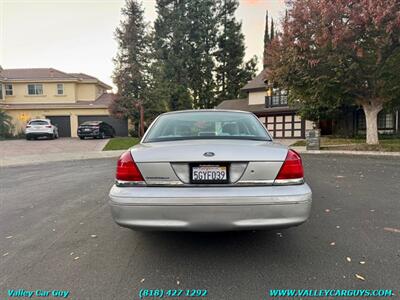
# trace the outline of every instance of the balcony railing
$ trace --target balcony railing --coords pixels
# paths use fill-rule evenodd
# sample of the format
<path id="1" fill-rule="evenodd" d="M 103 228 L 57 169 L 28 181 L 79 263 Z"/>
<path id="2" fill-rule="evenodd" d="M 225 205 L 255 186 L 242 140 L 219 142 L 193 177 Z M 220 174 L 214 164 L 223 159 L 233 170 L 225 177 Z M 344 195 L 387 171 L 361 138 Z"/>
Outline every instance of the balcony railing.
<path id="1" fill-rule="evenodd" d="M 267 108 L 270 107 L 280 107 L 287 106 L 288 104 L 288 99 L 287 95 L 283 95 L 279 94 L 278 95 L 268 96 L 265 97 L 265 105 Z"/>

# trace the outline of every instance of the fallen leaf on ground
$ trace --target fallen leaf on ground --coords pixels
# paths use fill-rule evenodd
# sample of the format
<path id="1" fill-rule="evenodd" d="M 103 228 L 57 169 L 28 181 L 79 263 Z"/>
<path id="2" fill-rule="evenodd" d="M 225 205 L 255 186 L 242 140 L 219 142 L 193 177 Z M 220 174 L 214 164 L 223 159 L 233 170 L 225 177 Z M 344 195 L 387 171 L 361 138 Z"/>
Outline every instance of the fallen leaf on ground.
<path id="1" fill-rule="evenodd" d="M 344 178 L 346 176 L 338 175 L 337 174 L 336 178 Z"/>
<path id="2" fill-rule="evenodd" d="M 177 285 L 180 285 L 180 281 L 177 281 Z"/>
<path id="3" fill-rule="evenodd" d="M 355 277 L 360 280 L 365 281 L 365 277 L 362 276 L 358 274 L 355 274 Z"/>
<path id="4" fill-rule="evenodd" d="M 6 239 L 14 238 L 13 237 L 13 236 L 7 236 Z"/>
<path id="5" fill-rule="evenodd" d="M 329 213 L 330 211 L 330 209 L 325 209 L 325 212 Z"/>
<path id="6" fill-rule="evenodd" d="M 340 227 L 341 226 L 337 225 L 336 228 L 339 229 Z"/>
<path id="7" fill-rule="evenodd" d="M 346 260 L 349 262 L 351 262 L 351 258 L 350 257 L 346 257 Z"/>
<path id="8" fill-rule="evenodd" d="M 335 242 L 331 242 L 330 245 L 333 246 L 335 245 Z"/>
<path id="9" fill-rule="evenodd" d="M 91 236 L 92 238 L 96 238 L 98 236 L 93 234 Z"/>
<path id="10" fill-rule="evenodd" d="M 74 260 L 78 260 L 79 258 L 79 256 L 78 256 L 74 258 Z"/>
<path id="11" fill-rule="evenodd" d="M 145 278 L 142 278 L 140 281 L 142 284 L 145 280 Z"/>
<path id="12" fill-rule="evenodd" d="M 360 261 L 359 263 L 363 265 L 365 264 L 365 261 Z"/>
<path id="13" fill-rule="evenodd" d="M 8 255 L 10 253 L 7 253 L 9 252 L 5 253 L 2 255 L 3 257 Z"/>
<path id="14" fill-rule="evenodd" d="M 384 227 L 384 230 L 397 233 L 400 233 L 400 229 L 388 227 Z"/>
<path id="15" fill-rule="evenodd" d="M 371 209 L 370 212 L 375 212 L 375 210 L 373 209 Z"/>

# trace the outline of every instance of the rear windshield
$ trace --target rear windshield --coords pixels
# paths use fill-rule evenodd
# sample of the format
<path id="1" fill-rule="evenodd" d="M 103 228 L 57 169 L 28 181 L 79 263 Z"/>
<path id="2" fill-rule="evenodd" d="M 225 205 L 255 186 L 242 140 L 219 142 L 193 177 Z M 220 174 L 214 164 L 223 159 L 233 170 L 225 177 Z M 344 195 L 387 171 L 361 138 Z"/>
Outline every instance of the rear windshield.
<path id="1" fill-rule="evenodd" d="M 40 120 L 37 120 L 29 122 L 29 125 L 48 125 L 49 123 L 48 121 Z"/>
<path id="2" fill-rule="evenodd" d="M 183 113 L 179 113 L 162 115 L 151 128 L 143 142 L 152 142 L 193 139 L 240 139 L 255 140 L 270 141 L 271 139 L 265 129 L 253 114 L 234 112 L 187 112 Z"/>
<path id="3" fill-rule="evenodd" d="M 81 124 L 81 125 L 96 126 L 100 124 L 102 122 L 98 121 L 87 121 Z"/>

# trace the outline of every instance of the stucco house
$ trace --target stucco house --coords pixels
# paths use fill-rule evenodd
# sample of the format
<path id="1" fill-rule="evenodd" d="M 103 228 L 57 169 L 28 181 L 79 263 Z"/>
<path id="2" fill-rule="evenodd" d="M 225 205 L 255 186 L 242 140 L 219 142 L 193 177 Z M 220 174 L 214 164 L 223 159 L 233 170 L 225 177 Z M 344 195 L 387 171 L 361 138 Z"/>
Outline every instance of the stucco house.
<path id="1" fill-rule="evenodd" d="M 297 113 L 296 108 L 288 106 L 288 100 L 286 91 L 274 87 L 265 80 L 268 69 L 265 69 L 241 89 L 247 93 L 249 97 L 242 99 L 226 100 L 220 103 L 216 108 L 223 109 L 229 109 L 249 111 L 254 113 L 265 125 L 274 138 L 305 138 L 305 131 L 313 128 L 316 124 L 311 121 L 302 119 Z M 335 120 L 323 120 L 318 124 L 321 129 L 321 134 L 343 134 L 351 136 L 365 134 L 365 117 L 362 108 L 354 106 L 343 112 L 341 116 Z M 399 110 L 381 111 L 378 116 L 378 129 L 381 134 L 395 134 L 400 132 L 399 116 Z"/>
<path id="2" fill-rule="evenodd" d="M 12 117 L 16 132 L 22 131 L 29 120 L 33 118 L 46 118 L 51 119 L 53 124 L 58 126 L 60 136 L 67 137 L 77 137 L 77 126 L 86 120 L 104 120 L 116 129 L 117 135 L 124 136 L 128 135 L 128 122 L 124 119 L 118 119 L 111 116 L 108 109 L 109 105 L 114 99 L 114 94 L 109 93 L 112 87 L 94 77 L 83 73 L 68 73 L 52 68 L 31 68 L 27 69 L 0 69 L 0 108 Z"/>
<path id="3" fill-rule="evenodd" d="M 267 69 L 265 69 L 241 89 L 247 93 L 248 97 L 243 99 L 227 100 L 220 103 L 216 108 L 223 109 L 229 109 L 249 111 L 254 113 L 265 125 L 274 138 L 304 138 L 306 129 L 313 129 L 313 122 L 302 119 L 299 115 L 296 114 L 296 109 L 292 108 L 288 106 L 287 97 L 285 91 L 273 88 L 266 83 L 264 78 Z"/>

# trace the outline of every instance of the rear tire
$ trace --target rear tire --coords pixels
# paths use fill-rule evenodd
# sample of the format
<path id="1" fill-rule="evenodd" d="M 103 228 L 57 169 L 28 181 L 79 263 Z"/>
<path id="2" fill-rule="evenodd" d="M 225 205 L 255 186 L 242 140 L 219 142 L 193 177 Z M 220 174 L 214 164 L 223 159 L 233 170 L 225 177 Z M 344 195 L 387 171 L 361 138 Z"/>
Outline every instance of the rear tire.
<path id="1" fill-rule="evenodd" d="M 84 138 L 86 137 L 80 136 L 78 137 L 82 140 L 86 139 Z"/>
<path id="2" fill-rule="evenodd" d="M 104 139 L 105 137 L 105 136 L 104 132 L 101 132 L 99 136 L 100 139 Z"/>

